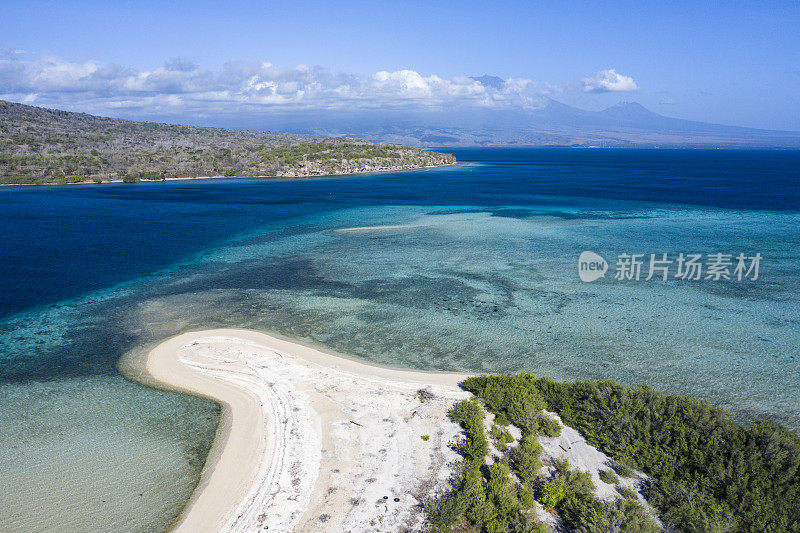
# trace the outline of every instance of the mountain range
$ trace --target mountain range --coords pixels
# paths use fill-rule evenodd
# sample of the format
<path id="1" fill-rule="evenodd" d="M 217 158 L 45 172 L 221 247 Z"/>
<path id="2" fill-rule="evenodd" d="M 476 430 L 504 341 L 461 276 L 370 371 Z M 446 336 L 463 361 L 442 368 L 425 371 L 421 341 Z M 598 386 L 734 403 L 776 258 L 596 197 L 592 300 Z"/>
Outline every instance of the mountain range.
<path id="1" fill-rule="evenodd" d="M 765 130 L 714 124 L 667 117 L 653 112 L 635 102 L 625 102 L 600 111 L 588 111 L 547 98 L 540 107 L 526 110 L 465 109 L 369 112 L 326 112 L 303 116 L 289 115 L 270 118 L 269 129 L 298 133 L 321 135 L 354 136 L 373 141 L 400 143 L 415 146 L 454 147 L 477 146 L 565 146 L 588 147 L 783 148 L 800 148 L 800 132 Z"/>
<path id="2" fill-rule="evenodd" d="M 257 107 L 244 111 L 240 108 L 207 114 L 200 110 L 195 114 L 178 116 L 151 114 L 145 109 L 133 118 L 168 124 L 190 124 L 240 130 L 283 133 L 272 135 L 271 141 L 282 135 L 310 135 L 316 137 L 346 137 L 426 148 L 482 147 L 503 146 L 539 146 L 653 148 L 763 148 L 800 149 L 800 131 L 778 131 L 714 124 L 668 117 L 651 111 L 636 102 L 624 102 L 600 111 L 584 110 L 543 96 L 535 105 L 524 108 L 499 108 L 471 106 L 438 107 L 378 108 L 340 110 L 300 109 L 282 111 Z M 502 87 L 503 79 L 491 76 L 483 76 L 473 79 L 488 87 Z M 3 103 L 8 110 L 20 104 Z M 37 122 L 37 127 L 46 124 L 46 120 Z"/>

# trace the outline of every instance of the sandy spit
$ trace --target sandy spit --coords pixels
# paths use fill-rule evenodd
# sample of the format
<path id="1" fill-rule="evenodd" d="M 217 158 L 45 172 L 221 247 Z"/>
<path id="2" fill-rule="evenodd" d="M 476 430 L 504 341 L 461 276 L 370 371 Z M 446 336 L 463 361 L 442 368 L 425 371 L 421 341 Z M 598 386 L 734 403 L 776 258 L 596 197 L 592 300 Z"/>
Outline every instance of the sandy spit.
<path id="1" fill-rule="evenodd" d="M 223 418 L 197 488 L 173 530 L 195 532 L 294 531 L 414 531 L 424 525 L 422 504 L 453 475 L 453 463 L 459 459 L 451 446 L 462 432 L 446 415 L 456 401 L 470 396 L 457 386 L 467 375 L 398 370 L 370 365 L 280 338 L 249 330 L 223 329 L 182 334 L 160 344 L 140 361 L 128 364 L 126 374 L 146 384 L 202 395 L 218 401 L 223 407 Z M 417 392 L 426 390 L 424 402 Z"/>

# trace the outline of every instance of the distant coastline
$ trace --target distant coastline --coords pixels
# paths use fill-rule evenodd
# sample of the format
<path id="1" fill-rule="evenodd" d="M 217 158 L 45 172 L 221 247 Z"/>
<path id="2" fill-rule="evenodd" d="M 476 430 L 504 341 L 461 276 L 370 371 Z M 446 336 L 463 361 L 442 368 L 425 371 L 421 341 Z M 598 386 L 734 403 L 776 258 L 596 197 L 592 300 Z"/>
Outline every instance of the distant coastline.
<path id="1" fill-rule="evenodd" d="M 456 165 L 459 161 L 455 161 L 434 165 L 429 165 L 412 168 L 394 168 L 374 170 L 367 170 L 362 172 L 348 173 L 341 173 L 301 176 L 272 176 L 268 175 L 254 176 L 226 176 L 222 175 L 204 176 L 170 177 L 154 180 L 138 180 L 134 182 L 126 182 L 122 179 L 105 180 L 100 182 L 95 181 L 55 182 L 23 183 L 0 183 L 0 187 L 32 187 L 98 185 L 110 184 L 161 183 L 175 181 L 207 181 L 252 180 L 263 180 L 267 181 L 312 179 L 342 177 L 352 177 L 405 172 L 412 172 Z"/>
<path id="2" fill-rule="evenodd" d="M 446 165 L 456 161 L 453 155 L 398 144 L 376 143 L 352 137 L 327 137 L 246 130 L 239 130 L 131 121 L 35 107 L 0 100 L 0 132 L 4 133 L 0 147 L 0 183 L 30 185 L 42 183 L 64 184 L 90 182 L 111 182 L 164 181 L 175 178 L 242 177 L 302 178 L 411 170 Z"/>

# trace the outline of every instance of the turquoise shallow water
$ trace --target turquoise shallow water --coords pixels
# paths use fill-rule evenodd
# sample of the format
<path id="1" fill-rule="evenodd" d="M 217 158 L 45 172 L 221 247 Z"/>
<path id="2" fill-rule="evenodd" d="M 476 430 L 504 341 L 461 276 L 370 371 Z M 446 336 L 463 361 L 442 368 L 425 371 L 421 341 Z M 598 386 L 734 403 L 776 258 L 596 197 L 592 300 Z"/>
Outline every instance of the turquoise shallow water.
<path id="1" fill-rule="evenodd" d="M 4 295 L 0 318 L 0 474 L 3 478 L 0 530 L 162 530 L 179 511 L 193 487 L 215 427 L 219 409 L 209 401 L 142 388 L 119 377 L 114 364 L 123 353 L 142 350 L 177 332 L 214 326 L 247 327 L 280 333 L 384 364 L 429 369 L 484 371 L 527 370 L 561 379 L 610 378 L 685 393 L 729 408 L 743 421 L 764 416 L 800 428 L 800 311 L 797 153 L 724 154 L 566 151 L 482 151 L 458 153 L 467 163 L 453 168 L 406 174 L 296 182 L 204 182 L 0 191 L 9 237 L 2 243 Z M 577 275 L 577 255 L 588 248 L 613 261 L 619 253 L 762 253 L 761 278 L 755 281 L 615 281 L 612 275 L 587 285 Z"/>

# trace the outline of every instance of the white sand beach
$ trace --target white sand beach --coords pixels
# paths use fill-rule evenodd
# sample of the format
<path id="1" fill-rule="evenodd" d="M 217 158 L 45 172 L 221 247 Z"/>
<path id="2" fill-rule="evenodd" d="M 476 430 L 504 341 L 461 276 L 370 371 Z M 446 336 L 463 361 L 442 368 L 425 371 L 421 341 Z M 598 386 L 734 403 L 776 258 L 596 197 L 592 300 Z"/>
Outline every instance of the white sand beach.
<path id="1" fill-rule="evenodd" d="M 424 501 L 448 487 L 459 457 L 452 446 L 463 432 L 446 414 L 455 402 L 471 395 L 458 387 L 465 374 L 406 371 L 370 365 L 284 339 L 249 330 L 223 329 L 181 334 L 162 343 L 134 365 L 139 382 L 213 398 L 223 406 L 223 419 L 196 490 L 173 529 L 182 532 L 316 531 L 344 532 L 395 531 L 418 531 L 424 529 Z M 573 467 L 591 473 L 601 499 L 618 498 L 616 488 L 599 480 L 599 472 L 613 466 L 613 460 L 588 444 L 578 432 L 566 426 L 558 438 L 541 437 L 545 478 L 552 476 L 554 460 L 564 455 Z M 536 504 L 537 516 L 558 531 L 564 530 L 563 521 Z M 635 478 L 622 479 L 621 484 L 635 490 L 647 478 L 638 472 Z M 510 446 L 518 445 L 519 430 L 512 428 L 515 441 Z M 498 460 L 500 454 L 494 453 L 486 461 Z"/>
<path id="2" fill-rule="evenodd" d="M 144 362 L 144 381 L 213 398 L 223 404 L 224 417 L 199 485 L 175 527 L 175 531 L 398 531 L 419 529 L 423 519 L 422 502 L 447 480 L 458 457 L 451 447 L 461 430 L 445 416 L 455 401 L 470 396 L 456 386 L 465 375 L 404 371 L 372 366 L 261 333 L 243 330 L 213 330 L 180 335 L 164 342 L 151 351 Z M 424 402 L 417 393 L 420 389 L 427 390 Z"/>

